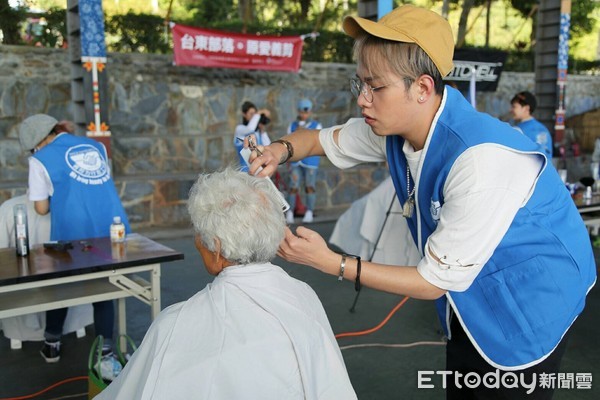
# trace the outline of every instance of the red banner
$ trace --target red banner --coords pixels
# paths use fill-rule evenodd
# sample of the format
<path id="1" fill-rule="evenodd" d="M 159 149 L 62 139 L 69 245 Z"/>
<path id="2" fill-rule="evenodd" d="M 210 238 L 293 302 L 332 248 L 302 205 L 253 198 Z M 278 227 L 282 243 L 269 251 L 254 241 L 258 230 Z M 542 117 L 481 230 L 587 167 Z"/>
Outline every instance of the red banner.
<path id="1" fill-rule="evenodd" d="M 303 41 L 300 36 L 289 36 L 285 37 L 249 35 L 197 28 L 175 24 L 171 24 L 174 47 L 174 65 L 187 65 L 194 66 L 285 71 L 298 72 L 301 63 Z"/>

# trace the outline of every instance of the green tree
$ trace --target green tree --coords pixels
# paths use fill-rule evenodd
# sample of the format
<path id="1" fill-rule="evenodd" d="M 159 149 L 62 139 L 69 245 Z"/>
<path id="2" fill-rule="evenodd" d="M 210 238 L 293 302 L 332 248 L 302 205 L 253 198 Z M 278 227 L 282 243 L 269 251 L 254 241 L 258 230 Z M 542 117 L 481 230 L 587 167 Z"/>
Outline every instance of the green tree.
<path id="1" fill-rule="evenodd" d="M 20 31 L 20 24 L 26 19 L 26 9 L 21 7 L 13 8 L 9 6 L 9 0 L 0 0 L 0 28 L 3 38 L 1 43 L 8 44 L 21 44 L 22 42 Z"/>
<path id="2" fill-rule="evenodd" d="M 579 37 L 592 31 L 595 25 L 595 19 L 590 17 L 593 11 L 600 6 L 600 2 L 586 0 L 578 1 L 576 0 L 571 2 L 571 35 L 574 37 Z M 533 8 L 537 6 L 539 0 L 510 0 L 512 7 L 519 11 L 526 18 L 532 17 L 534 29 L 532 29 L 532 36 L 535 36 L 535 29 L 537 18 L 536 19 L 537 14 Z"/>
<path id="3" fill-rule="evenodd" d="M 471 11 L 475 7 L 486 6 L 488 13 L 488 19 L 489 17 L 489 7 L 491 4 L 491 0 L 463 0 L 462 3 L 461 13 L 459 23 L 457 36 L 456 47 L 460 48 L 465 44 L 466 36 L 469 31 L 468 21 Z M 486 27 L 486 43 L 490 44 L 489 43 L 489 23 Z M 480 14 L 478 14 L 477 19 Z"/>
<path id="4" fill-rule="evenodd" d="M 45 47 L 56 47 L 61 46 L 66 39 L 67 35 L 66 28 L 66 10 L 58 7 L 52 7 L 44 14 L 44 18 L 46 21 L 46 25 L 40 36 L 37 40 Z"/>
<path id="5" fill-rule="evenodd" d="M 165 26 L 163 17 L 149 14 L 136 14 L 131 11 L 123 15 L 113 15 L 106 20 L 105 28 L 107 35 L 108 48 L 112 51 L 123 52 L 167 53 L 170 49 L 169 44 L 165 37 Z M 116 40 L 109 40 L 112 38 L 116 38 Z"/>
<path id="6" fill-rule="evenodd" d="M 191 16 L 190 20 L 194 21 L 196 25 L 204 26 L 209 25 L 214 21 L 226 21 L 235 19 L 237 13 L 233 0 L 188 0 L 182 4 L 188 9 Z"/>

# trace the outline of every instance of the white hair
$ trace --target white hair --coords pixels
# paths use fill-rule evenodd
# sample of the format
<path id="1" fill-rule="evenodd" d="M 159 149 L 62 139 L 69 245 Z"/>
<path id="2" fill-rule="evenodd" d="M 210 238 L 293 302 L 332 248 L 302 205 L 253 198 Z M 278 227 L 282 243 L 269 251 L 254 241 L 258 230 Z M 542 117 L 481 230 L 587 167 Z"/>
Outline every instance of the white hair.
<path id="1" fill-rule="evenodd" d="M 253 177 L 246 173 L 229 167 L 222 171 L 206 174 L 201 174 L 189 192 L 188 209 L 195 231 L 200 237 L 204 246 L 211 251 L 216 251 L 216 238 L 221 242 L 220 254 L 226 259 L 237 264 L 243 264 L 267 262 L 273 259 L 284 236 L 285 222 L 278 195 L 264 178 Z"/>

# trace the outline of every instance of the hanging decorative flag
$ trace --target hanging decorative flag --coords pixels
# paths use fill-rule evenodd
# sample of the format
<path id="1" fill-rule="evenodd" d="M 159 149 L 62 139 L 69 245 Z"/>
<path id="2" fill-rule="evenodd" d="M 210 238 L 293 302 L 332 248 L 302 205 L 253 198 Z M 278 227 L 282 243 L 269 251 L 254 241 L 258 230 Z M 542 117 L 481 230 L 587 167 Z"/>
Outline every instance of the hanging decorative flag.
<path id="1" fill-rule="evenodd" d="M 557 78 L 557 97 L 555 115 L 555 142 L 562 141 L 564 135 L 565 125 L 565 99 L 567 80 L 570 27 L 571 16 L 570 13 L 570 2 L 561 2 L 560 27 L 558 49 Z"/>
<path id="2" fill-rule="evenodd" d="M 233 33 L 192 27 L 171 23 L 174 47 L 174 64 L 205 67 L 212 67 L 296 72 L 300 69 L 303 44 L 302 36 L 264 36 Z"/>
<path id="3" fill-rule="evenodd" d="M 104 70 L 107 61 L 104 28 L 104 18 L 101 0 L 79 0 L 79 8 L 80 26 L 81 34 L 80 38 L 81 44 L 81 60 L 84 68 L 87 72 L 92 74 L 93 117 L 93 121 L 89 121 L 87 128 L 87 136 L 110 136 L 109 126 L 102 120 L 100 104 L 99 76 Z"/>

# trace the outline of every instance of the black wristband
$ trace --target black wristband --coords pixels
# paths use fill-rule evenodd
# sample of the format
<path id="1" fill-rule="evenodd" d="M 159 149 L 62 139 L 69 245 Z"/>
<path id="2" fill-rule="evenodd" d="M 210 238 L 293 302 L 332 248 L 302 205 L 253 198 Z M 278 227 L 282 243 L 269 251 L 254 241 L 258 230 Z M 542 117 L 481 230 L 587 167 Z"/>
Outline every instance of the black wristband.
<path id="1" fill-rule="evenodd" d="M 358 292 L 361 290 L 361 284 L 360 280 L 361 272 L 361 257 L 359 256 L 356 257 L 357 261 L 357 270 L 355 284 L 355 291 Z"/>
<path id="2" fill-rule="evenodd" d="M 361 258 L 360 256 L 349 254 L 343 253 L 341 254 L 342 256 L 343 264 L 345 264 L 345 260 L 347 256 L 348 257 L 355 258 L 357 261 L 357 266 L 355 282 L 355 291 L 359 292 L 361 289 L 360 277 L 361 275 Z"/>
<path id="3" fill-rule="evenodd" d="M 279 162 L 279 166 L 280 165 L 285 163 L 292 158 L 294 154 L 294 150 L 292 145 L 289 141 L 281 139 L 272 142 L 271 144 L 278 143 L 282 144 L 286 147 L 287 151 L 287 156 L 283 161 Z"/>

